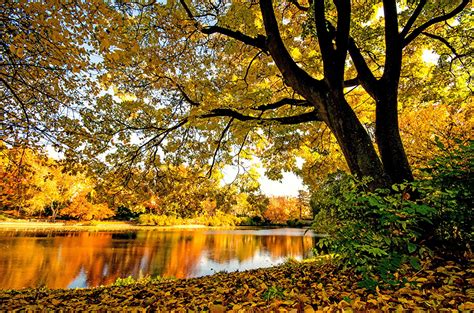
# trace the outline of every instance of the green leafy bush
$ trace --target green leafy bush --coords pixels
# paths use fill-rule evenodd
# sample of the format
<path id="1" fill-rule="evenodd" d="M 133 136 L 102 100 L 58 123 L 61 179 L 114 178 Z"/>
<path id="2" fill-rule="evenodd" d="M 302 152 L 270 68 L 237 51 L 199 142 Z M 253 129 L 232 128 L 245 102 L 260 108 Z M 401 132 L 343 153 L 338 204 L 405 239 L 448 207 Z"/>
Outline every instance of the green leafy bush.
<path id="1" fill-rule="evenodd" d="M 420 191 L 422 201 L 437 209 L 432 221 L 433 226 L 426 229 L 427 239 L 429 244 L 452 254 L 472 249 L 472 244 L 474 237 L 474 220 L 473 216 L 474 190 L 474 140 L 463 142 L 455 140 L 456 146 L 449 148 L 445 146 L 437 139 L 438 148 L 443 152 L 431 161 L 428 168 L 424 169 L 426 176 L 424 180 L 417 182 L 417 186 Z"/>
<path id="2" fill-rule="evenodd" d="M 340 172 L 331 175 L 319 190 L 313 194 L 311 203 L 313 212 L 317 212 L 313 226 L 316 231 L 327 233 L 329 236 L 320 240 L 316 248 L 317 254 L 330 253 L 344 266 L 353 268 L 363 275 L 362 286 L 372 289 L 379 285 L 389 286 L 404 283 L 396 278 L 395 272 L 399 270 L 402 264 L 409 264 L 417 270 L 420 266 L 420 258 L 436 250 L 462 252 L 470 249 L 473 236 L 472 204 L 473 200 L 472 158 L 473 146 L 471 141 L 448 151 L 437 157 L 430 163 L 431 167 L 425 170 L 427 176 L 417 182 L 394 185 L 389 189 L 380 189 L 373 192 L 368 192 L 366 186 L 368 179 L 358 180 L 351 176 Z"/>
<path id="3" fill-rule="evenodd" d="M 126 220 L 124 221 L 134 220 L 138 218 L 140 214 L 141 213 L 133 211 L 129 208 L 124 206 L 119 206 L 116 211 L 115 216 L 114 218 L 118 220 Z"/>
<path id="4" fill-rule="evenodd" d="M 421 226 L 430 222 L 435 210 L 427 205 L 407 200 L 404 191 L 408 185 L 394 185 L 392 190 L 382 189 L 372 192 L 365 191 L 364 187 L 367 180 L 360 182 L 353 178 L 346 178 L 332 183 L 345 184 L 338 189 L 345 192 L 337 195 L 337 199 L 333 197 L 328 197 L 326 209 L 320 210 L 315 220 L 314 228 L 319 232 L 326 231 L 330 236 L 323 238 L 319 241 L 316 249 L 316 253 L 333 253 L 343 266 L 353 268 L 364 277 L 360 285 L 367 288 L 372 289 L 379 285 L 391 286 L 401 283 L 395 274 L 402 264 L 409 263 L 418 270 L 420 266 L 419 258 L 429 251 L 420 245 L 420 238 L 422 237 Z"/>
<path id="5" fill-rule="evenodd" d="M 274 299 L 278 299 L 282 300 L 285 299 L 284 289 L 278 286 L 272 286 L 268 288 L 262 293 L 262 297 L 266 302 L 270 301 Z"/>
<path id="6" fill-rule="evenodd" d="M 160 276 L 153 277 L 148 275 L 141 278 L 137 279 L 136 279 L 132 276 L 121 278 L 120 277 L 116 279 L 114 283 L 112 283 L 112 286 L 125 287 L 125 286 L 136 285 L 144 285 L 149 283 L 160 282 L 161 282 L 167 279 L 165 279 Z"/>
<path id="7" fill-rule="evenodd" d="M 251 216 L 253 217 L 241 216 L 243 217 L 239 217 L 240 221 L 240 226 L 265 226 L 270 225 L 270 221 L 265 219 L 260 216 Z"/>
<path id="8" fill-rule="evenodd" d="M 297 219 L 291 219 L 287 221 L 287 226 L 292 227 L 302 227 L 306 225 L 301 221 L 302 220 Z"/>

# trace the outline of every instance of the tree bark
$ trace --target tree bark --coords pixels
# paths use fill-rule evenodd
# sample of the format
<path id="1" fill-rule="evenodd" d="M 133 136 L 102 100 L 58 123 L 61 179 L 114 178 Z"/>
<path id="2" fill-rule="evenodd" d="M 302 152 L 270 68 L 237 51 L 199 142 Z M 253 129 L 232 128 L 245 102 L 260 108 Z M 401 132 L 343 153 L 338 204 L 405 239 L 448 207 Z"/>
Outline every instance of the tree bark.
<path id="1" fill-rule="evenodd" d="M 370 189 L 386 187 L 390 184 L 390 179 L 386 174 L 369 135 L 344 97 L 343 93 L 340 89 L 339 91 L 332 91 L 326 100 L 328 105 L 327 106 L 328 118 L 327 123 L 336 138 L 352 174 L 356 175 L 360 178 L 370 176 L 373 180 L 369 184 Z"/>
<path id="2" fill-rule="evenodd" d="M 390 182 L 368 134 L 347 102 L 344 96 L 343 89 L 345 61 L 349 44 L 350 10 L 350 1 L 341 1 L 338 5 L 338 17 L 337 28 L 334 34 L 327 27 L 325 12 L 324 1 L 320 0 L 315 3 L 314 15 L 324 67 L 325 78 L 321 80 L 314 79 L 306 72 L 299 67 L 291 57 L 284 44 L 279 31 L 271 0 L 260 0 L 260 6 L 267 36 L 267 42 L 268 50 L 288 85 L 315 107 L 320 117 L 329 127 L 335 136 L 352 173 L 360 178 L 369 176 L 373 179 L 369 187 L 373 189 L 380 187 L 386 187 Z M 332 43 L 333 34 L 337 44 L 335 49 Z"/>
<path id="3" fill-rule="evenodd" d="M 398 110 L 397 112 L 398 99 L 396 89 L 392 92 L 388 92 L 376 98 L 376 128 L 375 132 L 376 140 L 385 172 L 389 176 L 391 183 L 401 183 L 404 181 L 413 181 L 413 175 L 403 145 L 400 135 L 398 120 Z"/>

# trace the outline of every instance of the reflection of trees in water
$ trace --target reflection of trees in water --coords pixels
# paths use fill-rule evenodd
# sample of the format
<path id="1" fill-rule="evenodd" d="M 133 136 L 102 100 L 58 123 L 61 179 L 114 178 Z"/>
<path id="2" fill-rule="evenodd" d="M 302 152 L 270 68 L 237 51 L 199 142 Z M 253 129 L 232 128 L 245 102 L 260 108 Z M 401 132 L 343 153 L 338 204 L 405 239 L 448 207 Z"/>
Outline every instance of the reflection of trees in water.
<path id="1" fill-rule="evenodd" d="M 225 234 L 209 237 L 207 246 L 208 250 L 213 251 L 210 257 L 211 260 L 221 263 L 236 259 L 240 262 L 252 259 L 258 253 L 270 255 L 273 259 L 288 256 L 302 256 L 312 248 L 312 237 L 286 236 L 279 236 L 269 235 L 265 236 L 243 235 L 229 235 Z"/>
<path id="2" fill-rule="evenodd" d="M 119 241 L 113 241 L 110 233 L 98 233 L 79 232 L 75 233 L 69 233 L 65 236 L 34 238 L 22 237 L 8 238 L 5 242 L 10 248 L 0 255 L 0 284 L 9 288 L 20 288 L 28 286 L 47 286 L 51 288 L 65 288 L 75 280 L 81 273 L 85 273 L 88 285 L 95 286 L 103 284 L 110 284 L 125 273 L 132 275 L 139 273 L 138 267 L 143 253 L 143 247 L 134 245 L 131 241 L 124 245 Z"/>
<path id="3" fill-rule="evenodd" d="M 0 233 L 0 286 L 7 288 L 20 288 L 28 286 L 47 286 L 51 288 L 67 288 L 82 272 L 89 286 L 107 285 L 113 282 L 119 277 L 133 276 L 140 277 L 147 274 L 181 278 L 194 275 L 203 255 L 218 263 L 224 263 L 234 260 L 241 262 L 252 259 L 256 254 L 265 254 L 275 258 L 303 255 L 313 247 L 313 238 L 308 236 L 278 236 L 274 235 L 258 236 L 247 234 L 208 234 L 201 230 L 184 230 L 180 231 L 143 231 L 118 235 L 106 232 L 89 233 L 85 232 L 74 232 L 62 234 L 54 233 L 43 233 L 38 237 L 21 237 L 11 232 L 7 238 Z"/>

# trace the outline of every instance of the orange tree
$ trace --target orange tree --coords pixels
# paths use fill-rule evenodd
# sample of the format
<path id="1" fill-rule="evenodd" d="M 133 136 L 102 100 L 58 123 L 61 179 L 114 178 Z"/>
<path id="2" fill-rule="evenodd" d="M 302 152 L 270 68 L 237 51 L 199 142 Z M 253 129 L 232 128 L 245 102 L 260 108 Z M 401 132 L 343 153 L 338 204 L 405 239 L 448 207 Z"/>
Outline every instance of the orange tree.
<path id="1" fill-rule="evenodd" d="M 300 210 L 300 204 L 297 198 L 286 197 L 282 196 L 277 196 L 273 197 L 270 197 L 268 206 L 264 213 L 264 217 L 272 222 L 277 223 L 284 223 L 291 219 L 295 219 L 299 218 Z"/>

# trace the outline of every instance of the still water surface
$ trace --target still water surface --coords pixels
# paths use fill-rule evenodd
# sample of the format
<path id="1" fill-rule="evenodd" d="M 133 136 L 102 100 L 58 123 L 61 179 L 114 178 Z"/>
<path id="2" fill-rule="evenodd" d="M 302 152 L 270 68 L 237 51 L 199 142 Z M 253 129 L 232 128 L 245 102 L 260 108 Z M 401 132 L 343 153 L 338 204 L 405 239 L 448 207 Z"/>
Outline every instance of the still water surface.
<path id="1" fill-rule="evenodd" d="M 111 284 L 118 278 L 131 276 L 138 278 L 148 275 L 155 276 L 183 278 L 207 275 L 222 271 L 233 271 L 272 266 L 283 262 L 290 257 L 300 259 L 308 256 L 316 239 L 314 235 L 301 229 L 279 228 L 281 229 L 247 229 L 225 230 L 202 229 L 133 231 L 129 232 L 11 232 L 0 231 L 0 289 L 16 289 L 28 287 L 70 288 L 95 286 Z"/>

